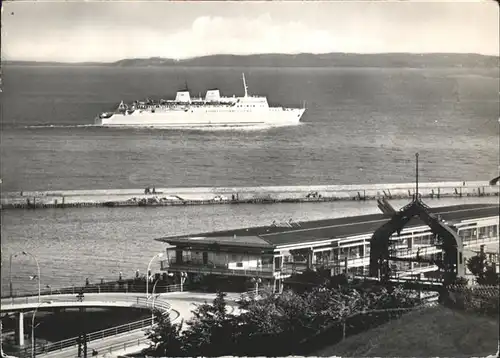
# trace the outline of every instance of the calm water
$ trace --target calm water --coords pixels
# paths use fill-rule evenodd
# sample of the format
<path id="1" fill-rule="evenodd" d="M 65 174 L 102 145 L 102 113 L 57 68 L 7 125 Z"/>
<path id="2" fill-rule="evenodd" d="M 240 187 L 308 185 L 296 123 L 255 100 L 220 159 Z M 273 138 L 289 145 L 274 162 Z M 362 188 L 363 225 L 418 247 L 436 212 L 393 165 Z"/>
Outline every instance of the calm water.
<path id="1" fill-rule="evenodd" d="M 372 183 L 407 182 L 413 180 L 414 152 L 421 152 L 421 180 L 486 180 L 498 172 L 499 73 L 493 70 L 443 69 L 339 69 L 211 68 L 171 69 L 167 68 L 31 67 L 3 66 L 1 173 L 3 191 L 106 188 L 139 188 L 154 184 L 158 187 L 179 186 L 217 186 Z M 152 239 L 166 235 L 248 226 L 288 219 L 313 219 L 378 212 L 374 203 L 338 202 L 334 203 L 160 208 L 102 208 L 24 211 L 2 211 L 2 289 L 8 281 L 8 258 L 11 253 L 27 250 L 36 255 L 41 264 L 43 284 L 59 285 L 82 284 L 85 280 L 116 279 L 120 270 L 129 277 L 138 269 L 144 273 L 150 258 L 165 247 Z M 207 88 L 219 87 L 224 94 L 242 94 L 241 74 L 244 70 L 251 93 L 267 95 L 271 104 L 298 106 L 305 100 L 309 108 L 300 126 L 262 131 L 210 131 L 124 130 L 89 127 L 97 113 L 113 109 L 121 99 L 127 101 L 147 97 L 171 97 L 187 81 L 193 93 L 204 92 Z M 14 288 L 36 288 L 36 283 L 26 279 L 35 272 L 34 263 L 23 256 L 13 261 Z M 450 202 L 442 200 L 429 204 L 442 205 Z"/>
<path id="2" fill-rule="evenodd" d="M 166 245 L 153 240 L 164 236 L 270 224 L 273 220 L 282 221 L 292 218 L 297 221 L 379 213 L 375 202 L 331 202 L 321 203 L 259 205 L 227 205 L 176 207 L 124 208 L 83 208 L 79 209 L 13 210 L 2 211 L 2 290 L 8 290 L 9 262 L 10 254 L 26 250 L 35 255 L 39 261 L 41 269 L 42 285 L 50 284 L 54 287 L 62 285 L 83 285 L 87 276 L 91 282 L 99 282 L 101 278 L 110 279 L 117 279 L 120 271 L 127 277 L 132 277 L 137 269 L 144 273 L 151 258 L 157 253 L 165 250 Z M 28 277 L 37 272 L 34 260 L 21 256 L 13 259 L 13 274 L 14 290 L 36 290 L 36 281 L 29 281 Z M 481 198 L 426 200 L 427 204 L 433 206 L 456 205 L 462 203 L 498 203 L 498 197 Z M 409 202 L 406 200 L 390 201 L 396 207 L 401 207 Z M 154 264 L 153 269 L 158 270 L 158 264 Z"/>
<path id="3" fill-rule="evenodd" d="M 497 70 L 440 69 L 322 68 L 189 68 L 26 67 L 4 66 L 4 89 L 2 101 L 1 168 L 2 191 L 58 189 L 121 188 L 184 186 L 236 186 L 266 184 L 330 184 L 408 182 L 412 180 L 414 152 L 421 152 L 421 180 L 485 180 L 494 176 L 498 168 L 499 75 Z M 75 126 L 92 123 L 97 113 L 113 109 L 121 99 L 128 101 L 148 96 L 154 98 L 173 96 L 187 81 L 192 93 L 204 93 L 207 88 L 219 87 L 225 94 L 242 94 L 241 74 L 244 70 L 251 92 L 268 96 L 270 103 L 299 107 L 304 100 L 309 107 L 300 126 L 252 132 L 222 131 L 224 132 L 114 129 Z M 31 127 L 41 125 L 70 126 L 66 127 Z"/>

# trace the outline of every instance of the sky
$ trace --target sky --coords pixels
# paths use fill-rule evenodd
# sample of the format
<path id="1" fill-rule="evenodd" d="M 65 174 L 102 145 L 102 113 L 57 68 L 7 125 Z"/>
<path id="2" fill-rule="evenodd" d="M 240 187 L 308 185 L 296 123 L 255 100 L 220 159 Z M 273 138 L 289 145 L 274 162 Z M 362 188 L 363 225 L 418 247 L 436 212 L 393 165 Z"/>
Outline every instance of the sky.
<path id="1" fill-rule="evenodd" d="M 162 57 L 180 59 L 214 54 L 299 53 L 321 53 L 338 52 L 361 53 L 384 53 L 397 52 L 420 53 L 436 52 L 447 53 L 474 53 L 499 56 L 499 17 L 498 6 L 494 1 L 454 2 L 424 2 L 420 1 L 378 2 L 345 1 L 341 2 L 214 2 L 81 1 L 24 2 L 4 2 L 2 10 L 2 60 L 81 62 L 89 61 L 110 62 L 125 58 Z"/>

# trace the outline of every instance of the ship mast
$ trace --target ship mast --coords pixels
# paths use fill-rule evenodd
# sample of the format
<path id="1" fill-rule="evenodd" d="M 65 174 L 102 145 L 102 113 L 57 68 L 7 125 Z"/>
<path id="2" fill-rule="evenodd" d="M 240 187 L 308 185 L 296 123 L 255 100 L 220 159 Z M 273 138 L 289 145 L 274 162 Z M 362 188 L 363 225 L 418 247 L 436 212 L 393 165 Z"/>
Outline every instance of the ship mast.
<path id="1" fill-rule="evenodd" d="M 242 77 L 243 81 L 244 89 L 245 92 L 244 97 L 248 97 L 248 88 L 246 82 L 244 73 L 242 73 Z"/>

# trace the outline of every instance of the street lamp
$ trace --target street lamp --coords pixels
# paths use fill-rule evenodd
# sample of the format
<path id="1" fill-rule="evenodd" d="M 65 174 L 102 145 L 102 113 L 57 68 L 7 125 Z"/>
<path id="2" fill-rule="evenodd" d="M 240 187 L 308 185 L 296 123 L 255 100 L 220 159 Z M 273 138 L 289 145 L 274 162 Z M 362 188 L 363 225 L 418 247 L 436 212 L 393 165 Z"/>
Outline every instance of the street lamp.
<path id="1" fill-rule="evenodd" d="M 155 295 L 154 297 L 156 286 L 160 280 L 156 280 L 156 281 L 153 287 L 152 292 L 151 298 L 152 300 L 152 304 L 151 315 L 152 313 L 151 320 L 151 324 L 153 327 L 154 322 L 154 318 L 155 300 Z"/>
<path id="2" fill-rule="evenodd" d="M 151 265 L 153 261 L 157 258 L 161 258 L 163 255 L 163 253 L 158 253 L 151 259 L 148 265 L 146 273 L 146 298 L 150 297 L 149 296 L 149 287 L 148 282 L 149 284 L 149 279 L 150 273 L 149 275 Z"/>
<path id="3" fill-rule="evenodd" d="M 36 357 L 35 356 L 35 324 L 34 326 L 35 318 L 36 314 L 39 308 L 44 304 L 50 304 L 53 302 L 51 301 L 46 301 L 38 304 L 38 305 L 33 313 L 32 318 L 31 334 L 31 338 L 32 342 L 31 341 L 32 348 L 31 346 L 32 355 L 31 353 L 32 358 Z"/>
<path id="4" fill-rule="evenodd" d="M 29 256 L 34 259 L 35 262 L 37 266 L 37 276 L 36 276 L 38 280 L 38 302 L 40 302 L 40 296 L 41 288 L 40 275 L 41 275 L 40 271 L 40 267 L 38 261 L 34 255 L 29 252 L 25 251 L 21 251 L 23 252 L 15 253 L 10 255 L 9 264 L 9 280 L 10 292 L 10 296 L 13 297 L 13 293 L 12 272 L 12 257 L 16 257 L 20 254 L 22 255 Z"/>
<path id="5" fill-rule="evenodd" d="M 187 273 L 185 272 L 181 272 L 180 275 L 180 291 L 183 292 L 183 285 L 187 277 Z"/>
<path id="6" fill-rule="evenodd" d="M 257 277 L 252 277 L 251 282 L 255 283 L 255 294 L 257 297 L 258 293 L 258 287 L 259 283 L 263 282 L 262 281 L 261 278 Z"/>

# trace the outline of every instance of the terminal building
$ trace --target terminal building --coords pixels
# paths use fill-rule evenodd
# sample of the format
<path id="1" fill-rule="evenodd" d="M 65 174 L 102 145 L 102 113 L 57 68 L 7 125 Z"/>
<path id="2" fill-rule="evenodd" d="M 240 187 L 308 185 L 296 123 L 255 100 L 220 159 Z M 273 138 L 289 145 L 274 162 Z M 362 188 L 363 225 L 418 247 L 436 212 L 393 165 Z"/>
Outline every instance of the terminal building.
<path id="1" fill-rule="evenodd" d="M 330 269 L 332 275 L 344 273 L 355 275 L 367 275 L 370 258 L 370 240 L 375 230 L 388 221 L 390 217 L 382 214 L 360 216 L 302 222 L 273 223 L 267 226 L 180 236 L 165 237 L 156 240 L 168 243 L 166 259 L 161 262 L 161 270 L 177 276 L 187 276 L 189 280 L 195 280 L 207 275 L 214 275 L 222 278 L 250 282 L 258 279 L 265 286 L 271 287 L 275 292 L 281 292 L 283 288 L 283 280 L 306 270 L 320 267 Z M 499 231 L 499 206 L 490 204 L 471 204 L 432 208 L 428 210 L 461 236 L 465 249 L 477 249 L 482 245 L 498 243 Z M 413 218 L 400 233 L 391 236 L 391 248 L 397 256 L 408 257 L 440 255 L 440 249 L 435 246 L 436 237 L 426 225 L 417 218 Z M 399 262 L 392 269 L 402 276 L 421 275 L 437 270 L 436 266 L 427 263 L 411 262 Z"/>

